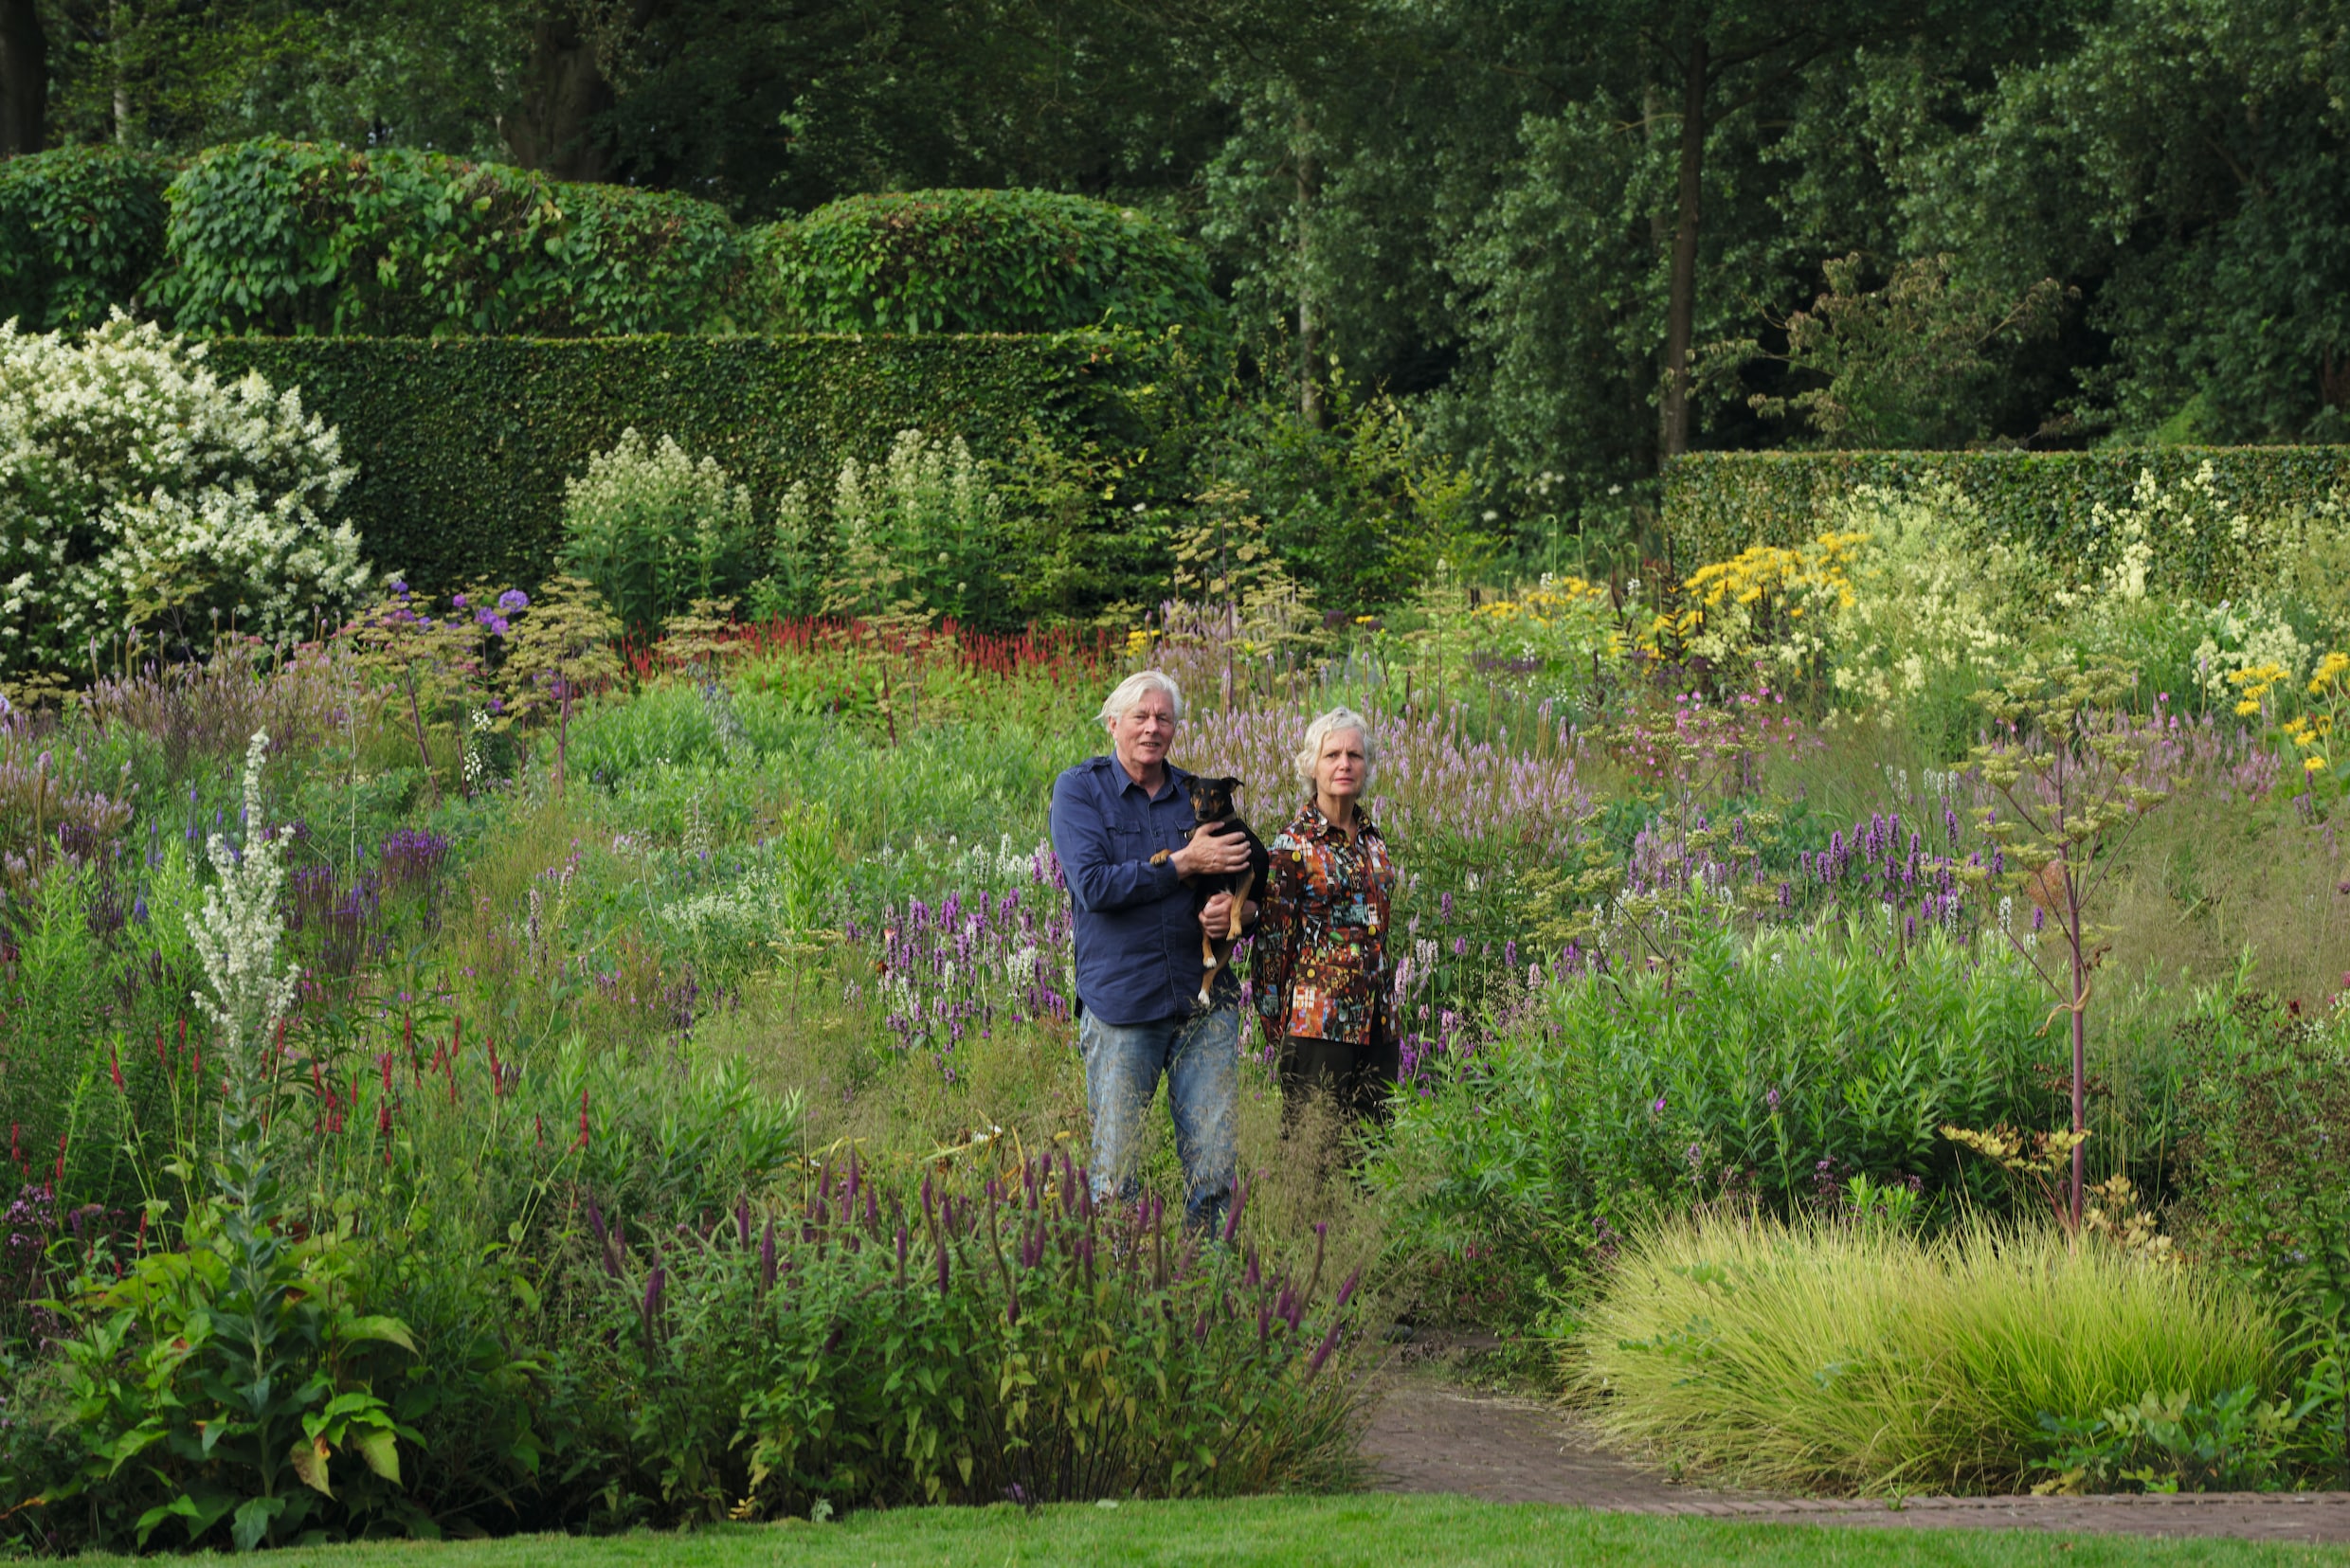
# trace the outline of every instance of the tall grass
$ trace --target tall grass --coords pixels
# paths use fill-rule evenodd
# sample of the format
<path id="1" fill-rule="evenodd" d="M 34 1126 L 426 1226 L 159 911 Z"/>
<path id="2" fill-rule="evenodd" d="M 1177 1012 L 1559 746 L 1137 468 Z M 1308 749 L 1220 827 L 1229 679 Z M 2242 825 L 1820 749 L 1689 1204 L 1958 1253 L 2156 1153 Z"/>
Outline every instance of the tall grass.
<path id="1" fill-rule="evenodd" d="M 2043 1434 L 2041 1416 L 2080 1417 L 2159 1392 L 2207 1397 L 2250 1384 L 2269 1392 L 2281 1374 L 2278 1328 L 2255 1301 L 2184 1265 L 2140 1260 L 2102 1242 L 2071 1248 L 2054 1231 L 1973 1225 L 1926 1240 L 1890 1226 L 1685 1216 L 1662 1223 L 1627 1250 L 1568 1353 L 1579 1387 L 1597 1398 L 1597 1425 L 1613 1441 L 1663 1451 L 1691 1467 L 1761 1487 L 1889 1492 L 1907 1490 L 1997 1491 L 2025 1477 Z"/>

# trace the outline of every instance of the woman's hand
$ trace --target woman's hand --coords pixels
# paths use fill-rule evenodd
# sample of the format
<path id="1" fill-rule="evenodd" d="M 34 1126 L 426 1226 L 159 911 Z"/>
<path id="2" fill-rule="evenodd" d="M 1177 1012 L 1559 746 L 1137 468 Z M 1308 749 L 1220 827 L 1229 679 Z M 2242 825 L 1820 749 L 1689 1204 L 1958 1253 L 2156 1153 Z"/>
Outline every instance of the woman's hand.
<path id="1" fill-rule="evenodd" d="M 1221 940 L 1235 934 L 1230 924 L 1233 899 L 1229 892 L 1217 892 L 1207 900 L 1201 910 L 1200 919 L 1203 928 L 1211 937 Z M 1256 922 L 1258 911 L 1257 904 L 1252 900 L 1242 908 L 1242 929 Z"/>

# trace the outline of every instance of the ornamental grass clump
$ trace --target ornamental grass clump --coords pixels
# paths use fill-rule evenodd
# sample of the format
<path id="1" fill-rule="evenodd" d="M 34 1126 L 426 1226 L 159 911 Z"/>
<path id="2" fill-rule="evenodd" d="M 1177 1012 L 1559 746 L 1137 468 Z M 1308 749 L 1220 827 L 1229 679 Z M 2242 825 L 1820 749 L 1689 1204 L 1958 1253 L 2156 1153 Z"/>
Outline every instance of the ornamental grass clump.
<path id="1" fill-rule="evenodd" d="M 2040 1465 L 2052 1429 L 2155 1397 L 2210 1399 L 2246 1388 L 2273 1393 L 2282 1378 L 2281 1331 L 2254 1299 L 2195 1269 L 2087 1237 L 2074 1244 L 2050 1225 L 2012 1230 L 1978 1222 L 1928 1240 L 1890 1223 L 1777 1220 L 1734 1213 L 1675 1217 L 1627 1248 L 1566 1356 L 1570 1375 L 1593 1402 L 1595 1425 L 1608 1438 L 1748 1486 L 1881 1494 L 1909 1491 L 2016 1491 Z"/>

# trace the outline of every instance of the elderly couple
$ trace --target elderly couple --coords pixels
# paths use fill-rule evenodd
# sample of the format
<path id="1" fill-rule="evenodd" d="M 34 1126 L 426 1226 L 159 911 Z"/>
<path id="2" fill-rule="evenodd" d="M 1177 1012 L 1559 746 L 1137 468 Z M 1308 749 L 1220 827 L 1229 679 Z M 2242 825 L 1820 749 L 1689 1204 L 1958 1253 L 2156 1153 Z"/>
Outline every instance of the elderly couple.
<path id="1" fill-rule="evenodd" d="M 1236 1102 L 1240 1036 L 1238 985 L 1228 964 L 1217 971 L 1205 1008 L 1197 1003 L 1205 968 L 1201 935 L 1231 930 L 1232 894 L 1196 895 L 1194 886 L 1244 869 L 1252 852 L 1240 834 L 1195 835 L 1187 772 L 1167 761 L 1182 715 L 1181 690 L 1166 674 L 1146 670 L 1113 689 L 1099 712 L 1112 749 L 1059 775 L 1051 801 L 1051 835 L 1073 896 L 1079 1032 L 1093 1124 L 1092 1180 L 1096 1197 L 1136 1198 L 1139 1138 L 1161 1074 L 1165 1074 L 1185 1185 L 1187 1227 L 1218 1226 L 1236 1181 Z M 1306 801 L 1270 847 L 1269 885 L 1240 910 L 1240 928 L 1253 936 L 1255 1005 L 1268 1041 L 1279 1045 L 1285 1130 L 1308 1095 L 1329 1092 L 1345 1115 L 1378 1115 L 1397 1074 L 1397 1052 L 1384 1012 L 1389 903 L 1396 874 L 1381 836 L 1359 805 L 1374 758 L 1367 722 L 1343 707 L 1313 720 L 1294 762 Z"/>

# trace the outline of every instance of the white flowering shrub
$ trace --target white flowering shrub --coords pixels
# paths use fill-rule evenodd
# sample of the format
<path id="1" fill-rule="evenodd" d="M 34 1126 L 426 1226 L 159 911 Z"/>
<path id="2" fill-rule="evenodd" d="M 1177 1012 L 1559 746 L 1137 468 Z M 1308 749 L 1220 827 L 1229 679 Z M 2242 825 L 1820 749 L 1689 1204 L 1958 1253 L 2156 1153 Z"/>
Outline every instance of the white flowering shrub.
<path id="1" fill-rule="evenodd" d="M 886 460 L 870 466 L 848 459 L 838 475 L 832 507 L 840 572 L 828 585 L 824 607 L 829 613 L 870 618 L 889 616 L 952 617 L 968 623 L 989 623 L 998 616 L 1005 573 L 1014 564 L 999 560 L 1004 508 L 962 436 L 940 440 L 910 428 L 899 433 Z"/>
<path id="2" fill-rule="evenodd" d="M 2016 643 L 2010 622 L 2016 598 L 2025 596 L 2036 567 L 2003 542 L 1983 540 L 1971 503 L 1955 490 L 1898 495 L 1864 485 L 1841 509 L 1835 527 L 1869 541 L 1851 569 L 1849 596 L 1832 621 L 1834 686 L 1841 705 L 1868 706 L 1918 696 L 1937 678 L 1956 678 L 1971 689 L 1983 683 Z"/>
<path id="3" fill-rule="evenodd" d="M 15 683 L 79 667 L 133 630 L 161 638 L 169 652 L 206 652 L 217 631 L 236 630 L 272 639 L 315 635 L 319 622 L 338 622 L 370 583 L 355 532 L 331 516 L 355 470 L 343 462 L 337 432 L 303 410 L 297 389 L 276 390 L 258 373 L 226 384 L 203 366 L 204 349 L 118 314 L 86 334 L 20 333 L 12 321 L 0 326 L 0 678 Z"/>
<path id="4" fill-rule="evenodd" d="M 631 632 L 651 632 L 698 600 L 735 598 L 749 587 L 754 565 L 750 497 L 712 457 L 696 460 L 670 436 L 654 444 L 631 426 L 610 451 L 590 455 L 587 475 L 567 479 L 564 526 L 567 567 L 595 586 Z"/>

